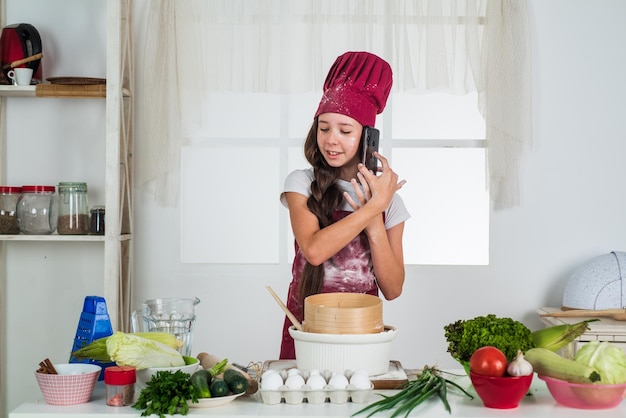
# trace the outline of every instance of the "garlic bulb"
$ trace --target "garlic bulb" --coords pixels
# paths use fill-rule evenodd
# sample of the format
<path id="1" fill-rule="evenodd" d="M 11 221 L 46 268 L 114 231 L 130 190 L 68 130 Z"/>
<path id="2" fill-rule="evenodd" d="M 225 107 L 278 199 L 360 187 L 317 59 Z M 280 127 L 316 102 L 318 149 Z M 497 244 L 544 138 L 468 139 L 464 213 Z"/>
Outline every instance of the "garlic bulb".
<path id="1" fill-rule="evenodd" d="M 517 354 L 514 360 L 509 363 L 507 367 L 507 371 L 510 376 L 525 376 L 533 374 L 533 369 L 532 364 L 525 359 L 523 354 L 521 350 L 518 350 Z"/>

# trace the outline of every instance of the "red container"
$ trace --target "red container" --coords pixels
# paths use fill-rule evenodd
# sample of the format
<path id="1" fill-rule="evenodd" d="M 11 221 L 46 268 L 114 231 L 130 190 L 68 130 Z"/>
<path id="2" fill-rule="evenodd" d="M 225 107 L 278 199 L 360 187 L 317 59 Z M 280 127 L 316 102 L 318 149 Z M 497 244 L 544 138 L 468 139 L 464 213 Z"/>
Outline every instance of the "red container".
<path id="1" fill-rule="evenodd" d="M 136 368 L 132 366 L 109 366 L 104 371 L 104 380 L 106 387 L 106 404 L 110 406 L 126 406 L 130 405 L 134 402 L 136 375 Z"/>
<path id="2" fill-rule="evenodd" d="M 3 28 L 0 37 L 0 63 L 3 73 L 0 77 L 0 83 L 5 84 L 10 84 L 7 74 L 12 63 L 18 61 L 43 53 L 42 48 L 42 43 L 40 35 L 36 28 L 32 25 L 27 23 L 20 23 L 6 26 Z M 33 83 L 37 83 L 42 81 L 42 69 L 41 58 L 19 65 L 18 67 L 33 69 Z"/>
<path id="3" fill-rule="evenodd" d="M 528 392 L 534 375 L 514 377 L 510 376 L 504 377 L 496 377 L 480 375 L 470 372 L 470 378 L 475 390 L 483 402 L 485 407 L 499 409 L 508 409 L 517 408 L 520 402 Z"/>

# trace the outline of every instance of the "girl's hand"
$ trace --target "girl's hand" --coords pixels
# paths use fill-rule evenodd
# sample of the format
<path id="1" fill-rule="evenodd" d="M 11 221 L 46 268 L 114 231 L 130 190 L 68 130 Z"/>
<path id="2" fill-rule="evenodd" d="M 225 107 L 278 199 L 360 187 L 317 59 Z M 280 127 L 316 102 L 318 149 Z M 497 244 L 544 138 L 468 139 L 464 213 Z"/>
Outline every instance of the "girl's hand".
<path id="1" fill-rule="evenodd" d="M 352 208 L 356 211 L 370 201 L 378 207 L 381 212 L 387 209 L 395 192 L 402 188 L 406 181 L 404 180 L 398 181 L 398 176 L 390 167 L 387 159 L 377 152 L 373 154 L 380 160 L 382 165 L 379 169 L 380 175 L 377 175 L 366 168 L 363 164 L 359 163 L 358 168 L 357 179 L 353 179 L 352 182 L 359 202 L 356 202 L 346 194 L 346 199 Z"/>
<path id="2" fill-rule="evenodd" d="M 351 182 L 358 200 L 356 203 L 348 192 L 344 192 L 344 197 L 351 207 L 356 211 L 366 204 L 371 197 L 371 193 L 369 185 L 360 172 L 357 172 L 357 179 L 352 178 Z"/>

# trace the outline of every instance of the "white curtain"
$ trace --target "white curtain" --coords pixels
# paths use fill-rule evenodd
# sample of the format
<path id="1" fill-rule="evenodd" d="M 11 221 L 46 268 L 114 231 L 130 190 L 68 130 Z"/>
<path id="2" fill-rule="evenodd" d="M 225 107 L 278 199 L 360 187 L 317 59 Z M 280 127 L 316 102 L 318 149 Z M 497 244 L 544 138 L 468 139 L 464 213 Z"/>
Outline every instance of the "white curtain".
<path id="1" fill-rule="evenodd" d="M 178 196 L 180 148 L 202 125 L 203 100 L 212 92 L 219 91 L 274 93 L 286 94 L 320 90 L 328 69 L 337 56 L 348 50 L 367 50 L 385 58 L 394 70 L 394 90 L 420 92 L 437 90 L 460 94 L 476 90 L 479 94 L 479 107 L 486 120 L 489 188 L 495 209 L 511 207 L 519 204 L 519 162 L 523 152 L 531 143 L 530 60 L 526 0 L 184 0 L 149 0 L 139 12 L 146 17 L 143 33 L 138 37 L 136 91 L 136 177 L 138 187 L 153 194 L 156 201 L 164 205 L 174 205 Z"/>

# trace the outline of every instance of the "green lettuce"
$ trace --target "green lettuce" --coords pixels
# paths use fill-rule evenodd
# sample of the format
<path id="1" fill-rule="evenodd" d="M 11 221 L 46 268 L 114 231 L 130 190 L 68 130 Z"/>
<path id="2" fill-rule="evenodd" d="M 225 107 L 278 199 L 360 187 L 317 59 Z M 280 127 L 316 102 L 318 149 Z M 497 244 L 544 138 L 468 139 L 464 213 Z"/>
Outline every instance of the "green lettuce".
<path id="1" fill-rule="evenodd" d="M 186 365 L 183 356 L 175 349 L 162 343 L 135 335 L 117 332 L 107 338 L 106 346 L 110 359 L 118 365 L 133 366 L 138 370 L 157 367 L 172 367 Z"/>
<path id="2" fill-rule="evenodd" d="M 626 353 L 618 347 L 606 341 L 601 342 L 597 341 L 592 341 L 585 344 L 579 349 L 575 355 L 574 360 L 581 363 L 595 368 L 601 374 L 601 384 L 621 384 L 626 383 Z"/>

